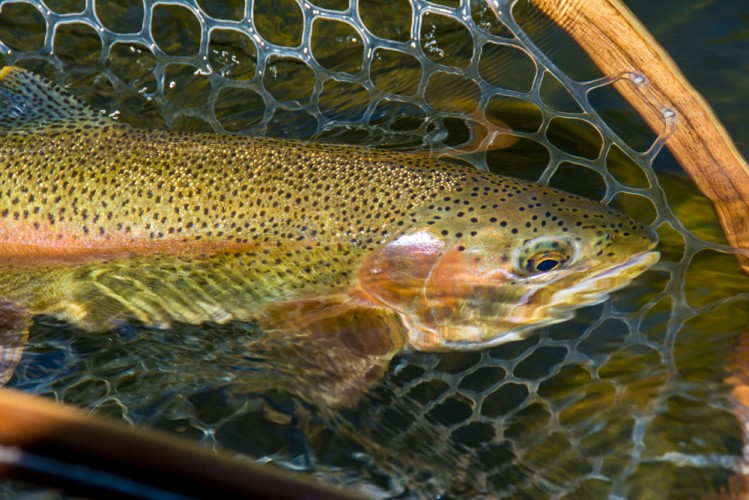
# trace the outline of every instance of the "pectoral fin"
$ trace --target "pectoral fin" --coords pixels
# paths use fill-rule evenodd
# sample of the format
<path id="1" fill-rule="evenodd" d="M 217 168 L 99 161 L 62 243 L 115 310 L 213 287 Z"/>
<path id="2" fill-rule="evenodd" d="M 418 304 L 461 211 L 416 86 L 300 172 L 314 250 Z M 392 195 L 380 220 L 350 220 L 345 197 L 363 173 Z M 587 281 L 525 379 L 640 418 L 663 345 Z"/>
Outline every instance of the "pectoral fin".
<path id="1" fill-rule="evenodd" d="M 322 403 L 327 406 L 350 406 L 356 403 L 362 394 L 381 378 L 391 358 L 404 348 L 406 332 L 398 314 L 388 309 L 361 304 L 342 296 L 337 297 L 289 302 L 271 307 L 260 322 L 269 334 L 251 345 L 253 354 L 270 365 L 274 372 L 280 374 L 281 388 L 294 393 L 313 403 Z"/>
<path id="2" fill-rule="evenodd" d="M 0 385 L 5 384 L 12 376 L 17 365 L 21 358 L 24 346 L 28 336 L 28 329 L 31 323 L 31 318 L 26 310 L 14 304 L 4 302 L 0 302 Z"/>

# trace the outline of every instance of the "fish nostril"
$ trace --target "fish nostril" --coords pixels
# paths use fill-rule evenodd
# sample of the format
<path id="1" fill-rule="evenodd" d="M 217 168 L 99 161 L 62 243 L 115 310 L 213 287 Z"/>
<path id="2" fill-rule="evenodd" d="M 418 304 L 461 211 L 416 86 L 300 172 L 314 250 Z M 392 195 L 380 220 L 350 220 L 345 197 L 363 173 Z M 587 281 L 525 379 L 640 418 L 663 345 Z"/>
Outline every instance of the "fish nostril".
<path id="1" fill-rule="evenodd" d="M 658 243 L 659 239 L 658 234 L 655 228 L 648 226 L 643 226 L 642 229 L 646 236 L 650 241 L 650 242 L 654 244 Z"/>

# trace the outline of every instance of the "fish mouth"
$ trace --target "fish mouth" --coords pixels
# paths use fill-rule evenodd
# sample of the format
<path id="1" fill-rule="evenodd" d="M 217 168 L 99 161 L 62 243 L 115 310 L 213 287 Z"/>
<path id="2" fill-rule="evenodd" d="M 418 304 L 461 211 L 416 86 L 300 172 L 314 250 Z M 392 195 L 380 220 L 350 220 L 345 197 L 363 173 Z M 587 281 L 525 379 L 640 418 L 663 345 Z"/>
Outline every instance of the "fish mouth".
<path id="1" fill-rule="evenodd" d="M 602 272 L 582 280 L 574 285 L 554 293 L 550 302 L 550 307 L 577 307 L 596 304 L 602 302 L 613 292 L 630 284 L 632 280 L 647 270 L 659 260 L 661 254 L 656 251 L 649 251 L 634 256 L 621 264 L 608 268 Z"/>
<path id="2" fill-rule="evenodd" d="M 633 270 L 632 278 L 642 273 L 656 263 L 660 257 L 660 252 L 656 251 L 649 251 L 635 256 L 629 260 L 617 266 L 612 267 L 601 273 L 593 277 L 592 279 L 597 279 L 613 275 L 618 275 L 622 273 L 628 273 L 628 271 Z"/>

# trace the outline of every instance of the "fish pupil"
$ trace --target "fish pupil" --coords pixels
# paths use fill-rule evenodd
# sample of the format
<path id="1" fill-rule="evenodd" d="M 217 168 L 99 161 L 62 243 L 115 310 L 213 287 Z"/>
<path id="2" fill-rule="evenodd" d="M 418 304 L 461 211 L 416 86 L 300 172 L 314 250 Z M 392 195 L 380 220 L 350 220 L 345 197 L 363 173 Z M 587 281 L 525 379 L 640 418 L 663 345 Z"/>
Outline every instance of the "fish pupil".
<path id="1" fill-rule="evenodd" d="M 546 259 L 542 260 L 536 265 L 536 269 L 541 272 L 546 272 L 550 271 L 554 269 L 559 266 L 559 261 L 551 258 Z"/>

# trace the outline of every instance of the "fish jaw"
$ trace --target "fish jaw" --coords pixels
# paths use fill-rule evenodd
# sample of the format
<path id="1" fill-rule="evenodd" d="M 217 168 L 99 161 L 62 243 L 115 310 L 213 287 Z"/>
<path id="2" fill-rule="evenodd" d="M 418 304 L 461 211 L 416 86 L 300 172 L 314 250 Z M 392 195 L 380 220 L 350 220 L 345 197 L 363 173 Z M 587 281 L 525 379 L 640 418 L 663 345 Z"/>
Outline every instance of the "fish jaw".
<path id="1" fill-rule="evenodd" d="M 660 257 L 660 253 L 656 251 L 650 251 L 636 255 L 628 261 L 582 280 L 570 287 L 554 293 L 551 307 L 568 308 L 578 305 L 591 305 L 599 303 L 605 300 L 611 292 L 621 289 L 627 286 L 638 276 L 657 263 Z"/>
<path id="2" fill-rule="evenodd" d="M 629 261 L 596 275 L 583 279 L 572 286 L 553 293 L 551 299 L 543 306 L 533 306 L 538 300 L 535 294 L 544 292 L 544 287 L 533 287 L 514 307 L 504 308 L 510 311 L 505 319 L 498 317 L 482 317 L 478 314 L 471 315 L 454 322 L 431 325 L 419 320 L 414 316 L 410 316 L 404 321 L 409 329 L 409 346 L 417 350 L 432 351 L 477 350 L 525 338 L 533 331 L 539 328 L 571 319 L 578 308 L 597 304 L 606 300 L 610 294 L 629 285 L 636 277 L 644 272 L 659 260 L 660 254 L 654 251 L 636 255 Z M 495 307 L 498 312 L 503 308 Z"/>

